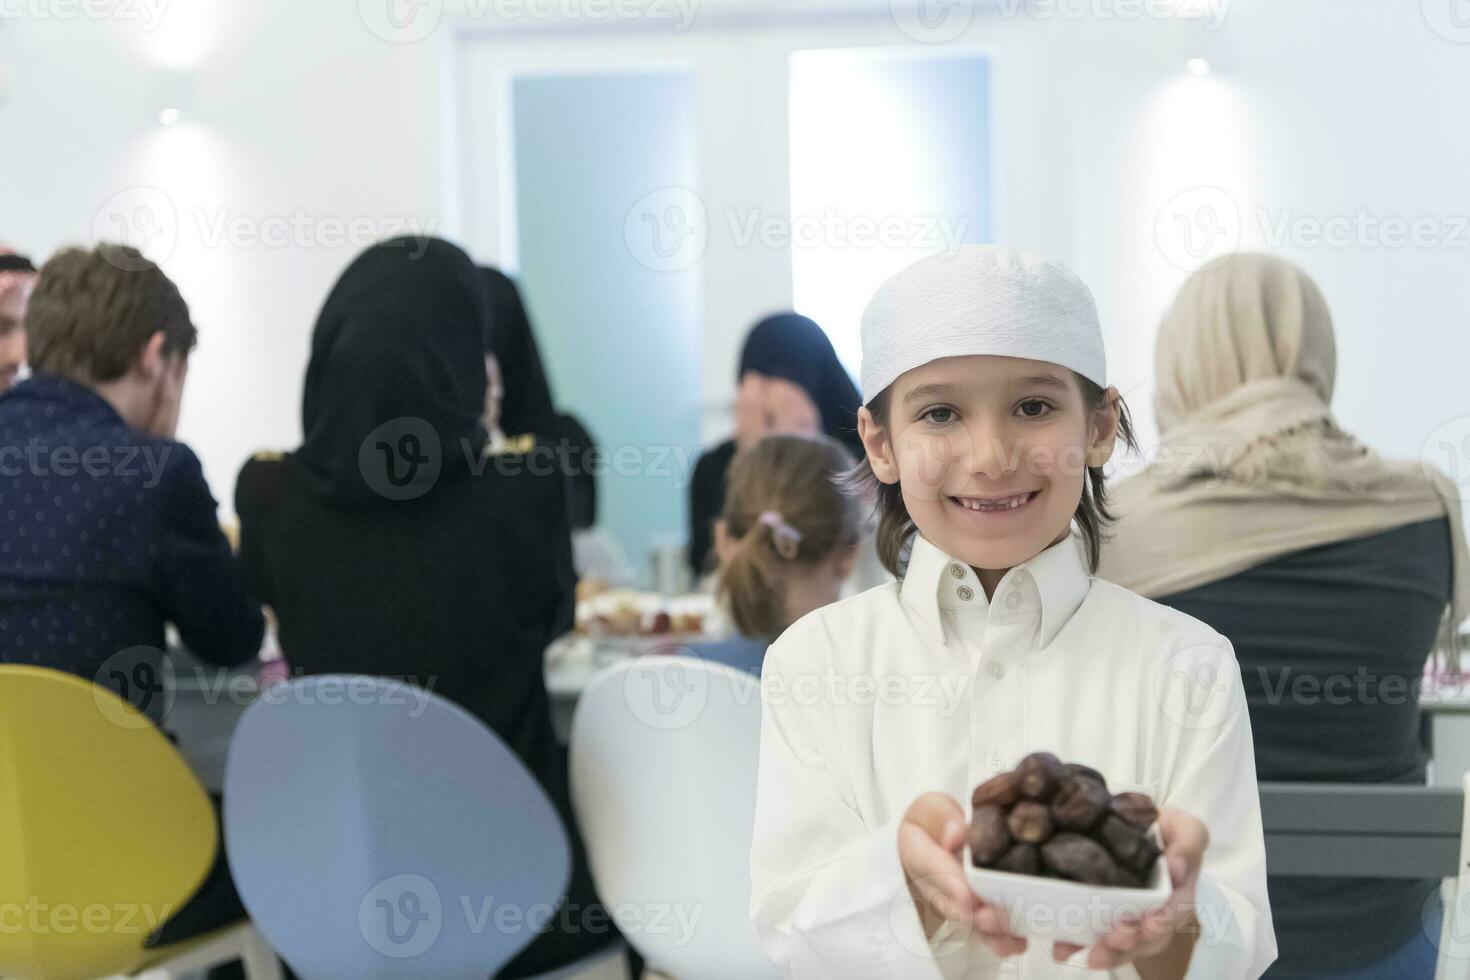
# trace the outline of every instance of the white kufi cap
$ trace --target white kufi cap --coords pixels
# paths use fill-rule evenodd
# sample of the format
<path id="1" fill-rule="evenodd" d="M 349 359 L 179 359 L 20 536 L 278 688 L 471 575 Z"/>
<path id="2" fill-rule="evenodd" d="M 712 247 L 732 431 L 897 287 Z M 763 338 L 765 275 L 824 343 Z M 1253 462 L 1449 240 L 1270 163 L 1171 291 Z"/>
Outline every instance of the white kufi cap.
<path id="1" fill-rule="evenodd" d="M 861 326 L 862 357 L 861 380 L 863 403 L 869 402 L 903 373 L 940 358 L 970 355 L 999 355 L 1050 362 L 1069 369 L 1107 388 L 1105 355 L 1096 307 L 1090 290 L 1072 271 L 1060 263 L 1014 249 L 988 245 L 964 245 L 954 254 L 925 257 L 891 277 L 877 290 L 864 311 Z"/>

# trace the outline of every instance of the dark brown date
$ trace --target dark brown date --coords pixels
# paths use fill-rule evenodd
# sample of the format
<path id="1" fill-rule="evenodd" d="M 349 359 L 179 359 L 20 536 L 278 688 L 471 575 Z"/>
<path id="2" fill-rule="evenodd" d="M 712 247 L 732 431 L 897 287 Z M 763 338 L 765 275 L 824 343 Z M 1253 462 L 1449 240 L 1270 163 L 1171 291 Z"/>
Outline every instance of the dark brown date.
<path id="1" fill-rule="evenodd" d="M 1047 752 L 1037 752 L 1029 755 L 1022 759 L 1015 771 L 1019 775 L 1021 796 L 1026 799 L 1047 802 L 1052 799 L 1067 773 L 1065 768 L 1055 755 Z"/>
<path id="2" fill-rule="evenodd" d="M 1043 865 L 1069 879 L 1095 885 L 1127 884 L 1127 876 L 1104 847 L 1096 841 L 1084 835 L 1064 831 L 1040 846 L 1040 854 Z"/>
<path id="3" fill-rule="evenodd" d="M 1035 844 L 1040 844 L 1051 837 L 1055 830 L 1055 823 L 1051 813 L 1046 805 L 1037 801 L 1023 800 L 1010 811 L 1008 825 L 1011 836 L 1017 841 Z"/>
<path id="4" fill-rule="evenodd" d="M 1014 844 L 993 866 L 995 870 L 1035 876 L 1041 872 L 1040 853 L 1037 845 L 1025 842 Z"/>
<path id="5" fill-rule="evenodd" d="M 1141 831 L 1149 829 L 1157 819 L 1158 811 L 1152 800 L 1144 794 L 1135 792 L 1127 792 L 1114 795 L 1112 805 L 1113 812 Z"/>
<path id="6" fill-rule="evenodd" d="M 1020 798 L 1019 782 L 1021 777 L 1015 772 L 1006 772 L 993 777 L 976 787 L 972 795 L 972 807 L 978 807 L 991 804 L 1007 807 L 1014 805 Z"/>
<path id="7" fill-rule="evenodd" d="M 1069 763 L 1065 766 L 1068 776 L 1088 778 L 1094 781 L 1107 789 L 1106 778 L 1095 769 L 1079 763 Z"/>
<path id="8" fill-rule="evenodd" d="M 1121 866 L 1141 879 L 1146 879 L 1161 851 L 1151 838 L 1119 816 L 1109 815 L 1099 825 L 1094 834 L 1097 840 L 1104 844 Z"/>
<path id="9" fill-rule="evenodd" d="M 1063 830 L 1086 833 L 1091 830 L 1110 812 L 1111 797 L 1104 785 L 1086 776 L 1072 775 L 1065 780 L 1051 806 L 1051 811 L 1058 827 Z"/>
<path id="10" fill-rule="evenodd" d="M 973 812 L 968 841 L 973 862 L 978 866 L 989 866 L 1009 850 L 1013 842 L 1007 826 L 1007 815 L 1004 809 L 997 805 L 986 805 L 975 808 Z"/>

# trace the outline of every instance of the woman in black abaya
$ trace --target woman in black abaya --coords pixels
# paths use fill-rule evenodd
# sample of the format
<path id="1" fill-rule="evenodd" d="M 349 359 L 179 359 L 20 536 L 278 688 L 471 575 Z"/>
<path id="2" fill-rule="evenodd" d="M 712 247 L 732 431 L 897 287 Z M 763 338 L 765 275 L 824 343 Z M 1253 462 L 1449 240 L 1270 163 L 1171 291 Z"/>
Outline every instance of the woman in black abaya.
<path id="1" fill-rule="evenodd" d="M 346 673 L 432 679 L 434 691 L 473 712 L 505 740 L 545 788 L 559 810 L 573 846 L 573 876 L 562 914 L 500 975 L 513 978 L 543 972 L 581 958 L 617 937 L 612 929 L 594 933 L 578 926 L 596 899 L 569 804 L 565 752 L 554 737 L 542 669 L 545 646 L 571 625 L 574 583 L 563 481 L 557 473 L 495 465 L 486 457 L 484 336 L 488 298 L 476 267 L 460 249 L 442 240 L 404 238 L 377 244 L 355 259 L 332 289 L 315 325 L 303 401 L 304 443 L 295 453 L 247 462 L 237 484 L 242 566 L 253 591 L 276 612 L 282 649 L 294 668 L 305 673 Z"/>

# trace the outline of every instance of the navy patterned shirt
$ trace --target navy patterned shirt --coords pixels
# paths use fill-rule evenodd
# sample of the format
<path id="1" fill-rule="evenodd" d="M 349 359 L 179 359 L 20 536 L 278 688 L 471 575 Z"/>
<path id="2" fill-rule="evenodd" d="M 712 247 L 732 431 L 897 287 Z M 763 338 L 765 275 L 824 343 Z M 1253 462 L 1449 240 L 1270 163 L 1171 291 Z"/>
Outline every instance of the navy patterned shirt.
<path id="1" fill-rule="evenodd" d="M 195 454 L 183 444 L 138 433 L 100 396 L 83 384 L 39 374 L 0 397 L 0 662 L 40 665 L 67 671 L 116 689 L 136 678 L 140 661 L 157 677 L 166 621 L 174 623 L 185 646 L 201 659 L 223 666 L 241 664 L 258 654 L 263 628 L 260 604 L 248 595 L 218 521 L 216 507 Z"/>

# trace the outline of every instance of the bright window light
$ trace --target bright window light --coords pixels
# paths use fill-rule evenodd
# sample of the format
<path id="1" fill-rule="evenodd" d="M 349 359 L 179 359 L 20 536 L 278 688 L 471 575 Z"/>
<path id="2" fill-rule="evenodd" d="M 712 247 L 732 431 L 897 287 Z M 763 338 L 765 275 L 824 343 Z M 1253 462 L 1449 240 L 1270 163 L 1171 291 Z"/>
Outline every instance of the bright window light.
<path id="1" fill-rule="evenodd" d="M 875 290 L 889 276 L 919 258 L 990 238 L 990 173 L 988 64 L 977 52 L 919 56 L 872 50 L 799 51 L 791 56 L 790 99 L 791 242 L 794 309 L 816 320 L 828 333 L 840 358 L 855 376 L 860 370 L 860 313 Z"/>

